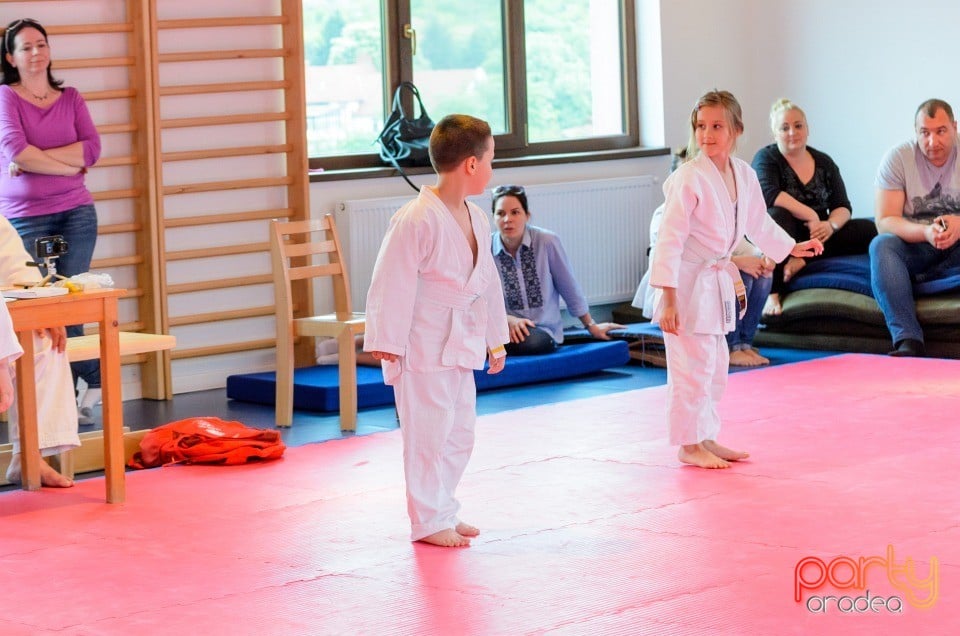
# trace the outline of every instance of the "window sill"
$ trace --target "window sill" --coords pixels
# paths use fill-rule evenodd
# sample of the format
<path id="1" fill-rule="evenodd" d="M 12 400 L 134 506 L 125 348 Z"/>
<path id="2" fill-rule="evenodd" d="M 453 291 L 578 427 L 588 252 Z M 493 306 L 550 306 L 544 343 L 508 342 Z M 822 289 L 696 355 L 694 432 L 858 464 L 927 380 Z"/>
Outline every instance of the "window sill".
<path id="1" fill-rule="evenodd" d="M 638 148 L 534 156 L 516 157 L 509 157 L 493 160 L 494 168 L 507 168 L 603 161 L 670 155 L 671 149 L 664 147 Z M 398 175 L 397 170 L 390 166 L 318 171 L 309 171 L 309 182 L 322 182 L 376 178 L 390 178 Z M 430 167 L 403 168 L 408 175 L 432 174 L 434 170 Z"/>

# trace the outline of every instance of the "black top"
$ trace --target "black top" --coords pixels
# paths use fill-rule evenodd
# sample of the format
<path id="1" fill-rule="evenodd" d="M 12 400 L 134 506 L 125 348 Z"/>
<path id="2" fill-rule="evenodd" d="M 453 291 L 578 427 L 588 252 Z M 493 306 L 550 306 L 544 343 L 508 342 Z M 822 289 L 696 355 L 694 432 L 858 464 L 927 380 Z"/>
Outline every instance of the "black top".
<path id="1" fill-rule="evenodd" d="M 813 157 L 815 164 L 814 175 L 808 183 L 803 184 L 778 148 L 776 144 L 771 144 L 758 151 L 753 160 L 752 165 L 758 176 L 767 207 L 774 207 L 774 201 L 781 192 L 785 192 L 816 211 L 822 220 L 827 219 L 831 210 L 842 207 L 852 210 L 839 169 L 828 155 L 809 146 L 806 147 Z"/>

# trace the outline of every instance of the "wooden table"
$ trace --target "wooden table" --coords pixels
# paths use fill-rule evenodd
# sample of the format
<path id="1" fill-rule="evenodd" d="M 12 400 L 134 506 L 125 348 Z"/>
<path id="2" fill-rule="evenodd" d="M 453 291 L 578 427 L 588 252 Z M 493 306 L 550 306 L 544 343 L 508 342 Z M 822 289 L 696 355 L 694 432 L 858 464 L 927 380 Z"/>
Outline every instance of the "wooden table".
<path id="1" fill-rule="evenodd" d="M 17 398 L 19 409 L 19 429 L 22 469 L 22 482 L 24 490 L 38 490 L 41 486 L 36 397 L 33 331 L 40 329 L 78 324 L 99 323 L 102 390 L 106 502 L 121 503 L 125 500 L 125 487 L 120 352 L 119 348 L 118 301 L 127 291 L 120 289 L 98 289 L 53 297 L 15 300 L 7 305 L 24 354 L 17 361 Z"/>

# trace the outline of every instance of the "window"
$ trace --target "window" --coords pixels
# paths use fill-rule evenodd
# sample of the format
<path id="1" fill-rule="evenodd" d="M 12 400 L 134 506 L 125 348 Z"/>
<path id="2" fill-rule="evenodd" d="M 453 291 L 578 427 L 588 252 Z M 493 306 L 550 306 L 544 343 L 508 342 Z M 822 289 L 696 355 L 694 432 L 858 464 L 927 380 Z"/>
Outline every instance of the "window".
<path id="1" fill-rule="evenodd" d="M 639 139 L 638 129 L 634 0 L 480 0 L 469 3 L 446 0 L 303 0 L 306 67 L 308 149 L 312 167 L 335 169 L 381 166 L 374 141 L 389 111 L 395 85 L 406 79 L 416 84 L 434 121 L 451 112 L 465 112 L 488 120 L 497 138 L 497 158 L 570 153 L 636 147 Z"/>

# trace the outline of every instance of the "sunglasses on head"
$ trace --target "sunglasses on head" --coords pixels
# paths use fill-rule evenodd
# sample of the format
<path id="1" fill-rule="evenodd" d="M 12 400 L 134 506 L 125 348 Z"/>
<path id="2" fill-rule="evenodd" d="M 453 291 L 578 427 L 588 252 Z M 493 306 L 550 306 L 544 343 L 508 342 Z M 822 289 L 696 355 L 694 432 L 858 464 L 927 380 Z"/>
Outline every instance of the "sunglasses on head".
<path id="1" fill-rule="evenodd" d="M 4 34 L 4 41 L 7 45 L 7 49 L 11 50 L 11 40 L 10 38 L 11 34 L 15 34 L 24 26 L 32 26 L 36 28 L 42 28 L 40 24 L 37 20 L 29 18 L 23 18 L 10 23 L 6 28 Z"/>
<path id="2" fill-rule="evenodd" d="M 522 186 L 514 185 L 502 185 L 496 187 L 493 191 L 493 196 L 498 197 L 510 195 L 520 195 L 525 196 L 525 191 Z"/>

